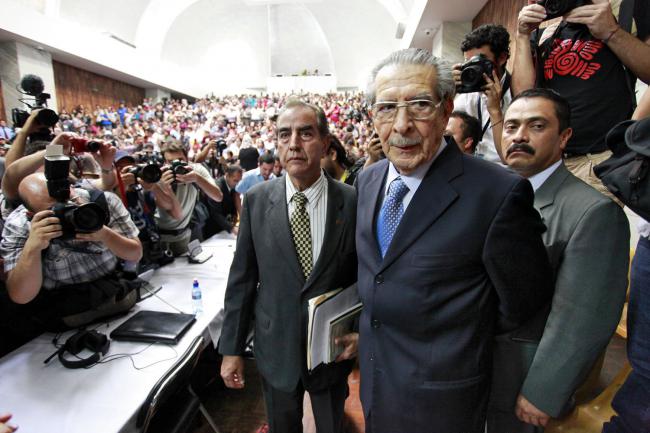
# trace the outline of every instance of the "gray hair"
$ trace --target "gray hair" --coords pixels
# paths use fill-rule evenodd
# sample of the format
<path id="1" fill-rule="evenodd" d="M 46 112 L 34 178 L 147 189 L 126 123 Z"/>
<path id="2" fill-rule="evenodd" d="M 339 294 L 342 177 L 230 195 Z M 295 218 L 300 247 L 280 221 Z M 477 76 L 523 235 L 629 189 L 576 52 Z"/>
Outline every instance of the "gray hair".
<path id="1" fill-rule="evenodd" d="M 395 65 L 425 65 L 432 66 L 437 73 L 437 85 L 435 89 L 436 95 L 441 100 L 450 100 L 454 98 L 455 94 L 455 83 L 452 74 L 452 67 L 450 63 L 440 58 L 434 56 L 429 52 L 423 49 L 415 48 L 410 48 L 393 52 L 373 68 L 366 91 L 366 97 L 369 104 L 374 104 L 376 100 L 376 94 L 375 83 L 377 75 L 381 69 L 388 66 Z"/>
<path id="2" fill-rule="evenodd" d="M 279 111 L 277 115 L 277 119 L 287 111 L 293 108 L 299 107 L 311 109 L 314 113 L 316 117 L 318 131 L 321 137 L 324 138 L 330 135 L 330 133 L 326 115 L 322 108 L 314 104 L 308 103 L 300 99 L 294 97 L 290 97 Z"/>

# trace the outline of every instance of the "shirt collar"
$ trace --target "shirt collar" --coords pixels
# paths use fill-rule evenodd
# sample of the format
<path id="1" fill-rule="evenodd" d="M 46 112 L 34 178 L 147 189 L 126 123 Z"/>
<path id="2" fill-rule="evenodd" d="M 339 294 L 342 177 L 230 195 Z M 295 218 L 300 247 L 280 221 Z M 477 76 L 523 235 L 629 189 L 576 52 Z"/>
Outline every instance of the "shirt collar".
<path id="1" fill-rule="evenodd" d="M 400 176 L 401 178 L 409 189 L 409 191 L 415 192 L 433 163 L 446 147 L 447 143 L 443 136 L 441 139 L 441 143 L 436 153 L 431 160 L 423 164 L 412 173 L 408 175 L 400 174 L 395 167 L 392 162 L 389 164 L 389 168 L 385 186 L 385 195 L 388 191 L 388 188 L 393 180 Z"/>
<path id="2" fill-rule="evenodd" d="M 542 171 L 528 178 L 528 179 L 532 186 L 535 192 L 555 171 L 559 167 L 562 162 L 561 158 L 560 160 L 548 167 Z"/>
<path id="3" fill-rule="evenodd" d="M 308 204 L 311 204 L 315 205 L 321 195 L 327 181 L 324 175 L 322 169 L 320 175 L 320 176 L 311 186 L 301 192 L 306 196 Z M 291 181 L 289 176 L 285 174 L 286 194 L 286 202 L 288 205 L 291 201 L 295 193 L 299 192 L 295 187 Z"/>

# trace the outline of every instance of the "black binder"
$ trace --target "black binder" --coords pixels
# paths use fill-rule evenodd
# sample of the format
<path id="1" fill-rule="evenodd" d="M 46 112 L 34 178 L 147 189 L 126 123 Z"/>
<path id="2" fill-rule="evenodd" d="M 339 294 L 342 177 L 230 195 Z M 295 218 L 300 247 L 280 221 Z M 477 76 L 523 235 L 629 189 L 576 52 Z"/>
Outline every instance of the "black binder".
<path id="1" fill-rule="evenodd" d="M 110 337 L 115 340 L 145 342 L 156 342 L 168 344 L 176 344 L 184 334 L 192 325 L 196 320 L 194 315 L 179 313 L 173 313 L 153 311 L 140 311 L 111 332 Z"/>

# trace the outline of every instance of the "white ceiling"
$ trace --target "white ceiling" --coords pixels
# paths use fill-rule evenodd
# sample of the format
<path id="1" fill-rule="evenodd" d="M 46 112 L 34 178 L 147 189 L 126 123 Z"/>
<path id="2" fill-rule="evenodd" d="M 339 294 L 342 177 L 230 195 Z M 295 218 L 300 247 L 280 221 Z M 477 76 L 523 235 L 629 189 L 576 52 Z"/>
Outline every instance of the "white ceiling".
<path id="1" fill-rule="evenodd" d="M 114 36 L 118 40 L 165 62 L 171 62 L 184 67 L 206 68 L 206 75 L 213 74 L 215 68 L 230 68 L 230 76 L 243 79 L 251 69 L 259 69 L 259 77 L 249 77 L 254 81 L 275 72 L 272 60 L 280 53 L 294 53 L 292 60 L 299 70 L 304 62 L 311 66 L 309 46 L 310 40 L 316 48 L 311 57 L 329 58 L 322 70 L 333 67 L 332 73 L 344 79 L 347 86 L 388 52 L 399 47 L 399 41 L 394 38 L 399 22 L 413 26 L 411 46 L 431 46 L 431 36 L 425 35 L 425 29 L 436 29 L 442 21 L 471 21 L 488 0 L 132 0 L 22 0 L 25 8 L 84 26 L 90 31 Z M 308 13 L 301 18 L 312 21 L 309 25 L 297 25 L 294 34 L 284 25 L 283 45 L 279 47 L 270 43 L 270 8 L 300 8 Z M 147 77 L 131 77 L 116 71 L 102 71 L 102 65 L 94 63 L 84 66 L 84 59 L 70 54 L 53 52 L 54 58 L 137 85 L 148 83 Z M 0 28 L 0 40 L 15 38 Z M 293 40 L 301 45 L 295 51 L 288 41 Z M 237 58 L 233 58 L 238 52 L 243 54 Z M 239 71 L 236 65 L 243 65 Z"/>

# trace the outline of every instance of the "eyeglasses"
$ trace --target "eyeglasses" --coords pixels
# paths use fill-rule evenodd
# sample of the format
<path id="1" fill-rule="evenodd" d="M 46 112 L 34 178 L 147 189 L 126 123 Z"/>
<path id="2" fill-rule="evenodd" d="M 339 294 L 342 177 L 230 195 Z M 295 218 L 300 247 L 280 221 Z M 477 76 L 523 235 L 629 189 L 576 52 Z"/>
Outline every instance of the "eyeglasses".
<path id="1" fill-rule="evenodd" d="M 402 102 L 400 103 L 391 101 L 379 102 L 372 105 L 372 113 L 376 121 L 383 122 L 393 121 L 395 119 L 397 112 L 400 107 L 405 107 L 410 118 L 414 120 L 426 120 L 430 119 L 441 104 L 442 100 L 437 103 L 426 99 L 419 99 Z"/>

